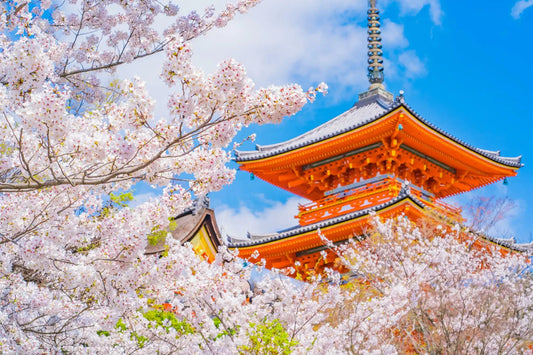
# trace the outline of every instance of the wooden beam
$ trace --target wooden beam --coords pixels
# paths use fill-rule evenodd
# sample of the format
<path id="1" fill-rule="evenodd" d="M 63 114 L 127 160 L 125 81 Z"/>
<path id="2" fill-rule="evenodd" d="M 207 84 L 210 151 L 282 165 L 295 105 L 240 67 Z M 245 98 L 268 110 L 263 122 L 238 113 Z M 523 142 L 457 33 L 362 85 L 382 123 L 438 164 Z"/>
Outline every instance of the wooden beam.
<path id="1" fill-rule="evenodd" d="M 282 174 L 278 176 L 278 181 L 283 182 L 287 181 L 292 180 L 297 176 L 291 172 L 283 174 Z"/>
<path id="2" fill-rule="evenodd" d="M 307 183 L 308 182 L 304 179 L 300 178 L 301 179 L 293 180 L 288 182 L 288 187 L 291 188 L 299 186 Z"/>

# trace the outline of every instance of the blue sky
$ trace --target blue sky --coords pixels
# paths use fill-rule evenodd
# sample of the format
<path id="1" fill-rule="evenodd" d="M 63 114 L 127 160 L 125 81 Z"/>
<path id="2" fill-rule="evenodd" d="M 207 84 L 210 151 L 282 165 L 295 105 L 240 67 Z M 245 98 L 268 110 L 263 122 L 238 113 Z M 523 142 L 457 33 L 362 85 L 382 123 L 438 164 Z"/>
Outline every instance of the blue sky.
<path id="1" fill-rule="evenodd" d="M 491 1 L 377 0 L 381 10 L 383 43 L 385 60 L 385 83 L 388 90 L 395 94 L 404 89 L 407 103 L 426 119 L 460 139 L 480 148 L 500 151 L 505 156 L 522 156 L 525 165 L 506 187 L 501 183 L 455 198 L 452 202 L 465 204 L 472 195 L 493 196 L 507 196 L 516 202 L 516 207 L 492 230 L 495 235 L 514 236 L 523 243 L 532 240 L 533 194 L 529 186 L 533 181 L 533 149 L 531 142 L 533 127 L 531 108 L 533 101 L 533 70 L 530 63 L 533 56 L 533 1 Z M 249 127 L 239 135 L 238 140 L 257 132 L 257 144 L 269 144 L 292 138 L 351 108 L 359 93 L 367 89 L 366 68 L 366 0 L 290 0 L 264 0 L 261 4 L 223 29 L 218 29 L 193 42 L 197 64 L 209 72 L 223 58 L 234 57 L 245 65 L 258 86 L 296 82 L 305 88 L 323 81 L 330 85 L 329 94 L 281 124 Z M 243 237 L 246 232 L 267 233 L 296 224 L 297 203 L 306 202 L 258 179 L 251 180 L 248 173 L 239 171 L 235 182 L 220 192 L 211 194 L 211 205 L 215 210 L 219 224 L 227 233 Z M 209 4 L 207 0 L 190 0 L 183 3 L 184 10 Z M 240 148 L 246 150 L 255 149 L 252 143 Z M 156 94 L 160 89 L 153 83 Z"/>

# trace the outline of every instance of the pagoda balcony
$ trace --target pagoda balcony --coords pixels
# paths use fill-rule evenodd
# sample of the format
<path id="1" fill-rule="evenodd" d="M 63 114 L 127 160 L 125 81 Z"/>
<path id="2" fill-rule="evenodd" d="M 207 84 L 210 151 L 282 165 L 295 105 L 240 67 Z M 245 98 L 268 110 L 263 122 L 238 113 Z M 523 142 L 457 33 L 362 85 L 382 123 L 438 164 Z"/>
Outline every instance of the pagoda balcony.
<path id="1" fill-rule="evenodd" d="M 303 226 L 308 225 L 343 215 L 349 213 L 363 210 L 371 208 L 387 202 L 398 196 L 403 188 L 409 189 L 409 194 L 423 204 L 425 208 L 457 221 L 462 221 L 461 209 L 442 202 L 435 199 L 434 195 L 414 185 L 405 182 L 394 177 L 389 176 L 375 182 L 370 182 L 364 185 L 338 192 L 319 200 L 303 205 L 299 205 L 299 212 L 296 218 L 299 219 L 299 224 Z"/>

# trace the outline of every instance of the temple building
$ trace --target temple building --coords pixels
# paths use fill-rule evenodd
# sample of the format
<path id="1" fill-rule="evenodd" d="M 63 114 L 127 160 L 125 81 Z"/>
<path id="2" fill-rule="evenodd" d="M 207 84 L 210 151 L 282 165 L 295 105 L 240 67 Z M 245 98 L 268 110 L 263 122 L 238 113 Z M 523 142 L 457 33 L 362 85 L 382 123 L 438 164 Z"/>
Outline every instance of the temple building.
<path id="1" fill-rule="evenodd" d="M 173 238 L 177 240 L 182 244 L 187 243 L 191 243 L 192 247 L 196 254 L 210 262 L 214 261 L 215 257 L 222 242 L 221 234 L 217 225 L 214 211 L 209 206 L 209 199 L 205 196 L 203 199 L 195 200 L 192 206 L 174 218 L 171 222 L 170 232 Z M 165 237 L 158 240 L 153 244 L 150 240 L 145 252 L 148 255 L 160 255 L 166 251 L 165 241 Z"/>
<path id="2" fill-rule="evenodd" d="M 287 141 L 269 145 L 257 146 L 255 151 L 236 151 L 236 160 L 242 169 L 265 181 L 311 201 L 296 210 L 298 223 L 295 227 L 265 235 L 250 235 L 248 240 L 230 239 L 229 248 L 238 248 L 240 257 L 248 258 L 257 250 L 269 267 L 281 268 L 298 265 L 301 271 L 332 265 L 335 256 L 330 254 L 325 261 L 320 252 L 326 249 L 319 233 L 334 243 L 341 243 L 350 238 L 364 235 L 373 213 L 386 218 L 403 214 L 413 221 L 431 216 L 454 224 L 464 222 L 459 209 L 443 203 L 441 199 L 469 191 L 515 176 L 522 165 L 520 157 L 513 158 L 500 156 L 500 152 L 485 150 L 472 146 L 437 127 L 418 114 L 406 103 L 402 92 L 396 97 L 385 89 L 379 16 L 375 0 L 371 0 L 368 12 L 368 66 L 369 90 L 359 95 L 358 101 L 352 108 L 318 127 Z M 485 237 L 487 243 L 494 242 L 508 248 L 520 250 L 524 248 L 511 241 Z"/>

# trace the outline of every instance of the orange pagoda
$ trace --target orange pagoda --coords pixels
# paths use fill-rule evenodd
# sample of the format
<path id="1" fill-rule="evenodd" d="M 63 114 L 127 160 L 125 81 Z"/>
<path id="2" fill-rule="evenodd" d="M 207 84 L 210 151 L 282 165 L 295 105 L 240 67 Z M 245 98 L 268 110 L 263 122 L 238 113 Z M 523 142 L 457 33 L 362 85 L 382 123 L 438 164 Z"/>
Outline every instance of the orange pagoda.
<path id="1" fill-rule="evenodd" d="M 415 112 L 405 101 L 402 92 L 396 97 L 385 90 L 379 16 L 375 0 L 371 0 L 368 12 L 368 76 L 370 84 L 369 90 L 359 95 L 359 100 L 352 108 L 318 127 L 287 141 L 271 145 L 257 146 L 255 151 L 236 151 L 236 158 L 241 170 L 247 171 L 267 182 L 312 201 L 300 207 L 297 215 L 298 225 L 286 230 L 266 235 L 250 235 L 248 240 L 230 239 L 229 248 L 238 248 L 240 257 L 248 258 L 257 250 L 269 267 L 281 268 L 298 265 L 301 271 L 315 268 L 320 260 L 322 266 L 331 266 L 336 256 L 330 255 L 323 261 L 320 252 L 326 249 L 318 231 L 333 243 L 341 243 L 352 237 L 363 235 L 373 213 L 386 218 L 402 214 L 415 221 L 432 211 L 457 223 L 463 222 L 460 209 L 444 204 L 440 199 L 475 189 L 515 175 L 521 166 L 521 158 L 502 157 L 499 153 L 474 147 L 435 126 Z M 522 249 L 511 240 L 493 239 L 489 241 L 515 249 Z"/>

